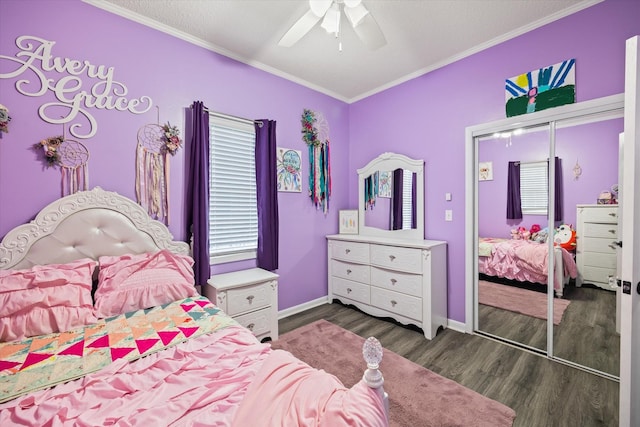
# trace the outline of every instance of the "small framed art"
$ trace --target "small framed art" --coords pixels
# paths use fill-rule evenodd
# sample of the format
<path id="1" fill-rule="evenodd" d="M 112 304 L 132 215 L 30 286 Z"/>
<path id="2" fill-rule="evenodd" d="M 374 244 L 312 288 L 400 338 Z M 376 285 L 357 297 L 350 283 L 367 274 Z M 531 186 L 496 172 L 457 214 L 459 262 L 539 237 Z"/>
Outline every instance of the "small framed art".
<path id="1" fill-rule="evenodd" d="M 358 210 L 339 210 L 339 234 L 358 234 Z"/>

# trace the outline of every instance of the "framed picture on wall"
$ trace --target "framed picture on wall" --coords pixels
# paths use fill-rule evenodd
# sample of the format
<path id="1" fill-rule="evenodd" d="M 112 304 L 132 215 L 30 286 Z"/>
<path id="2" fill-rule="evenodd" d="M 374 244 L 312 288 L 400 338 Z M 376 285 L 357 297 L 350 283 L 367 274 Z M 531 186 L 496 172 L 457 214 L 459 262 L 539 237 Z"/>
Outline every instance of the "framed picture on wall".
<path id="1" fill-rule="evenodd" d="M 479 181 L 486 181 L 493 180 L 493 173 L 492 162 L 480 162 L 479 165 Z"/>
<path id="2" fill-rule="evenodd" d="M 339 234 L 358 234 L 358 210 L 339 210 Z"/>

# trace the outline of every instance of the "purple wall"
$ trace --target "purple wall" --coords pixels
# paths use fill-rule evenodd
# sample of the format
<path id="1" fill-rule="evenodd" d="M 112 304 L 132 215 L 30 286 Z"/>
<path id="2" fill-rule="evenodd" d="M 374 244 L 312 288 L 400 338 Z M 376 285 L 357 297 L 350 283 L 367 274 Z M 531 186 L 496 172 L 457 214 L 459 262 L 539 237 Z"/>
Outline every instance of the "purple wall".
<path id="1" fill-rule="evenodd" d="M 302 194 L 280 193 L 280 310 L 326 295 L 326 235 L 337 232 L 337 210 L 356 207 L 358 202 L 356 170 L 382 152 L 393 151 L 425 160 L 425 237 L 449 242 L 449 318 L 464 322 L 464 134 L 465 127 L 504 118 L 504 79 L 532 69 L 576 57 L 577 101 L 582 101 L 623 92 L 624 62 L 624 40 L 640 32 L 640 2 L 610 0 L 350 105 L 78 1 L 3 0 L 0 4 L 0 55 L 13 56 L 18 52 L 14 41 L 20 35 L 31 35 L 54 41 L 53 55 L 115 67 L 115 79 L 127 85 L 131 99 L 147 95 L 160 107 L 160 123 L 169 121 L 184 130 L 184 108 L 199 99 L 214 111 L 250 118 L 269 118 L 277 121 L 278 145 L 303 151 L 303 178 L 308 175 L 306 150 L 300 136 L 300 115 L 304 107 L 323 112 L 331 126 L 333 189 L 330 212 L 326 217 L 308 202 L 306 184 Z M 37 116 L 38 107 L 55 99 L 50 92 L 39 98 L 26 97 L 15 90 L 16 79 L 0 79 L 0 102 L 11 110 L 10 133 L 0 140 L 0 237 L 15 226 L 32 218 L 42 206 L 56 199 L 60 193 L 60 172 L 43 169 L 30 147 L 40 139 L 61 133 L 61 126 L 46 123 Z M 133 198 L 136 133 L 142 125 L 156 122 L 155 108 L 142 116 L 124 112 L 90 109 L 99 124 L 98 134 L 86 143 L 90 151 L 90 183 Z M 171 230 L 178 239 L 184 239 L 184 149 L 171 159 Z M 246 263 L 214 267 L 214 272 L 244 267 Z M 0 74 L 15 69 L 5 60 L 0 60 Z M 444 209 L 453 209 L 453 222 L 444 222 Z M 453 193 L 453 201 L 445 201 L 445 192 Z M 54 72 L 49 76 L 57 81 L 62 76 Z M 576 159 L 566 158 L 571 167 Z"/>
<path id="2" fill-rule="evenodd" d="M 624 92 L 624 62 L 625 40 L 640 33 L 640 2 L 608 0 L 604 2 L 385 91 L 350 105 L 350 170 L 361 167 L 381 151 L 393 151 L 425 160 L 425 234 L 427 238 L 448 241 L 448 318 L 461 322 L 465 321 L 465 275 L 463 266 L 465 258 L 465 194 L 464 189 L 465 127 L 505 118 L 504 79 L 524 72 L 572 58 L 576 59 L 577 101 L 583 101 Z M 350 174 L 350 200 L 356 200 L 356 177 Z M 453 222 L 444 222 L 445 209 L 453 210 Z M 573 166 L 575 158 L 568 155 L 567 164 Z M 452 193 L 452 201 L 445 201 L 446 192 Z M 601 182 L 604 190 L 612 182 Z M 600 185 L 594 186 L 593 192 L 601 191 Z"/>
<path id="3" fill-rule="evenodd" d="M 614 119 L 605 121 L 557 129 L 556 134 L 556 154 L 562 161 L 563 217 L 562 222 L 576 227 L 576 204 L 595 204 L 600 192 L 609 190 L 618 180 L 618 138 L 623 129 L 623 119 Z M 523 220 L 506 220 L 507 165 L 509 161 L 544 161 L 549 155 L 549 131 L 547 126 L 535 132 L 511 137 L 511 144 L 507 146 L 509 139 L 492 139 L 479 141 L 479 162 L 493 162 L 493 180 L 480 182 L 478 191 L 479 215 L 479 235 L 485 237 L 495 237 L 510 238 L 510 229 L 522 226 L 529 230 L 533 224 L 538 224 L 543 228 L 547 226 L 546 216 L 534 215 L 523 215 Z M 577 160 L 582 169 L 582 174 L 576 180 L 573 171 Z"/>
<path id="4" fill-rule="evenodd" d="M 65 0 L 3 0 L 0 4 L 0 55 L 14 57 L 18 50 L 14 42 L 18 36 L 29 35 L 55 41 L 52 55 L 115 67 L 115 79 L 127 85 L 131 99 L 147 95 L 160 107 L 160 123 L 170 121 L 184 133 L 184 109 L 195 100 L 201 100 L 212 110 L 248 118 L 267 118 L 277 121 L 277 136 L 280 146 L 300 150 L 303 154 L 303 193 L 279 193 L 280 235 L 280 279 L 279 308 L 283 309 L 325 296 L 327 292 L 326 245 L 325 235 L 337 232 L 337 211 L 348 207 L 348 105 L 327 96 L 81 2 Z M 19 78 L 34 79 L 34 73 L 26 73 L 16 78 L 0 79 L 0 102 L 11 110 L 10 132 L 0 139 L 0 238 L 15 226 L 33 218 L 40 209 L 60 196 L 60 170 L 44 169 L 30 147 L 45 137 L 62 134 L 62 127 L 44 122 L 37 114 L 39 106 L 55 99 L 51 91 L 41 97 L 28 97 L 16 92 L 15 83 Z M 156 122 L 156 111 L 153 107 L 148 113 L 140 115 L 112 110 L 89 109 L 99 125 L 96 136 L 85 142 L 90 152 L 89 168 L 90 186 L 100 186 L 135 199 L 134 191 L 136 135 L 140 126 Z M 307 196 L 307 151 L 300 135 L 300 118 L 304 107 L 323 112 L 331 127 L 333 187 L 330 212 L 326 216 L 312 205 Z M 184 186 L 185 152 L 183 148 L 170 161 L 170 229 L 177 239 L 184 239 Z M 0 59 L 0 74 L 16 70 L 16 63 Z M 246 266 L 247 262 L 234 265 L 213 266 L 214 273 Z M 47 75 L 56 81 L 65 75 L 53 72 Z M 90 79 L 85 75 L 81 77 L 86 89 L 90 85 Z"/>

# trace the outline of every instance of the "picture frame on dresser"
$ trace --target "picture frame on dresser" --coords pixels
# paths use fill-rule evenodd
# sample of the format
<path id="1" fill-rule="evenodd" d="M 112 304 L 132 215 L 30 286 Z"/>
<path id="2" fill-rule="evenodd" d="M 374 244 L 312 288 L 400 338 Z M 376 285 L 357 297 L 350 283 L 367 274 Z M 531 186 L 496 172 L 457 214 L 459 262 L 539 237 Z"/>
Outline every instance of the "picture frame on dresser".
<path id="1" fill-rule="evenodd" d="M 358 210 L 339 210 L 339 234 L 358 234 L 359 230 L 358 217 Z"/>

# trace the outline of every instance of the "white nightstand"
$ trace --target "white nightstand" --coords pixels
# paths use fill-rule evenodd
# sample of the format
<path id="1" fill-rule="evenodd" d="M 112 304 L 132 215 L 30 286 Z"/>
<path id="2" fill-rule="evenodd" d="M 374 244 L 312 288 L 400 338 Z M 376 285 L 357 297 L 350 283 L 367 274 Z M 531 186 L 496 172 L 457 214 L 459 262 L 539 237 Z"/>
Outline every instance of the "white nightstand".
<path id="1" fill-rule="evenodd" d="M 278 299 L 277 295 L 278 281 L 278 275 L 262 269 L 252 269 L 213 275 L 208 281 L 208 285 L 204 287 L 204 295 L 215 304 L 241 324 L 250 330 L 261 341 L 268 337 L 274 341 L 278 339 Z"/>

